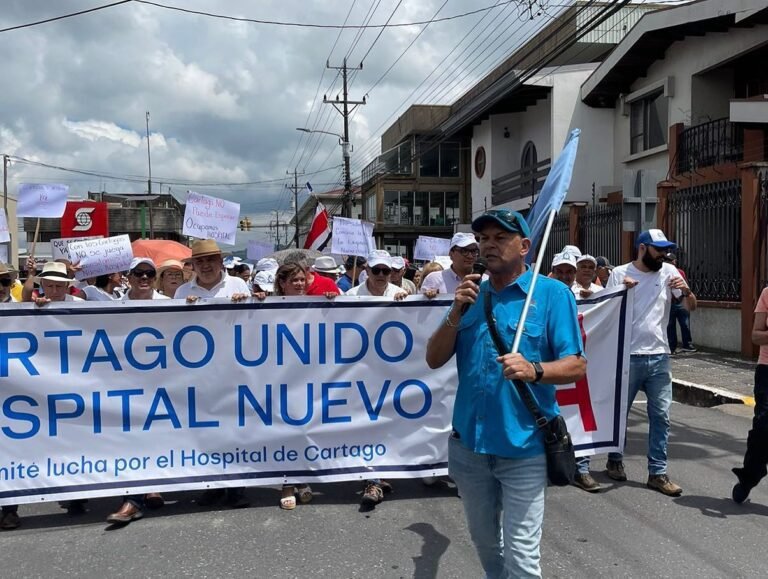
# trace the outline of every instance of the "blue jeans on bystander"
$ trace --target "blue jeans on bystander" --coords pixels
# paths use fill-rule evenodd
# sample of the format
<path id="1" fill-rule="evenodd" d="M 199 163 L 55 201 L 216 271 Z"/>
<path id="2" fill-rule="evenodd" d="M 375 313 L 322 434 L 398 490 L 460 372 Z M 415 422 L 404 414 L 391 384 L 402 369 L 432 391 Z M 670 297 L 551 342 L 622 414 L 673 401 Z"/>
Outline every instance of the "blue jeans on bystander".
<path id="1" fill-rule="evenodd" d="M 667 474 L 667 453 L 670 425 L 670 408 L 672 400 L 672 386 L 668 354 L 655 354 L 653 355 L 631 355 L 630 360 L 628 413 L 639 390 L 645 392 L 647 399 L 647 413 L 649 421 L 648 470 L 651 475 Z M 623 459 L 623 453 L 609 453 L 609 460 L 619 461 Z"/>

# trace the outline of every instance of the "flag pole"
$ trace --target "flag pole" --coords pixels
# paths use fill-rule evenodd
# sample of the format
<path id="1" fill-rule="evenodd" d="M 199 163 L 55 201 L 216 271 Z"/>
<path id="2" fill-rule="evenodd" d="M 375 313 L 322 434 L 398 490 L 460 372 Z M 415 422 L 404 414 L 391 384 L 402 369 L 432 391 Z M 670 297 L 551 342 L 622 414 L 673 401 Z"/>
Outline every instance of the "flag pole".
<path id="1" fill-rule="evenodd" d="M 36 246 L 38 239 L 39 235 L 40 223 L 40 219 L 38 216 L 36 223 L 35 231 L 33 241 L 32 243 L 30 256 L 34 258 L 35 256 Z"/>
<path id="2" fill-rule="evenodd" d="M 557 209 L 552 209 L 549 214 L 539 250 L 537 259 L 534 266 L 533 276 L 518 323 L 517 329 L 513 343 L 511 353 L 518 353 L 519 348 L 523 333 L 524 325 L 528 315 L 541 265 L 548 242 L 554 220 L 559 210 Z"/>

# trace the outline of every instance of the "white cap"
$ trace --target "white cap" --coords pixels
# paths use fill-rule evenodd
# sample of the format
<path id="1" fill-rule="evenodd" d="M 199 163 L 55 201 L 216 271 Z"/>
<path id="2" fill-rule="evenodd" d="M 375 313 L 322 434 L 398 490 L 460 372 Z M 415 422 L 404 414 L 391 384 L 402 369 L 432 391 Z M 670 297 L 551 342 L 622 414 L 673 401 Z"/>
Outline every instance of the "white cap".
<path id="1" fill-rule="evenodd" d="M 369 267 L 373 267 L 377 265 L 385 265 L 391 268 L 392 266 L 392 259 L 388 251 L 381 250 L 374 250 L 368 255 L 367 260 L 367 264 Z"/>
<path id="2" fill-rule="evenodd" d="M 265 270 L 256 273 L 253 278 L 253 284 L 259 286 L 260 289 L 266 292 L 274 292 L 274 281 L 275 279 L 274 272 Z"/>
<path id="3" fill-rule="evenodd" d="M 588 254 L 583 254 L 577 258 L 577 263 L 584 261 L 589 261 L 596 265 L 597 267 L 597 262 L 596 258 Z"/>
<path id="4" fill-rule="evenodd" d="M 464 248 L 474 244 L 476 245 L 477 241 L 473 233 L 459 232 L 454 234 L 451 240 L 451 247 L 457 247 Z"/>
<path id="5" fill-rule="evenodd" d="M 395 256 L 391 258 L 391 267 L 396 270 L 399 270 L 405 268 L 406 264 L 405 263 L 405 259 L 400 256 Z"/>
<path id="6" fill-rule="evenodd" d="M 562 250 L 561 253 L 568 253 L 577 257 L 582 255 L 582 253 L 580 249 L 576 246 L 572 245 L 565 245 Z"/>
<path id="7" fill-rule="evenodd" d="M 552 268 L 562 265 L 570 265 L 575 269 L 577 264 L 576 260 L 576 256 L 571 253 L 565 251 L 555 255 L 552 262 Z"/>
<path id="8" fill-rule="evenodd" d="M 153 269 L 157 269 L 152 259 L 145 257 L 134 257 L 131 262 L 129 267 L 129 271 L 131 271 L 137 267 L 142 264 L 146 264 L 151 265 Z"/>
<path id="9" fill-rule="evenodd" d="M 262 258 L 256 263 L 255 269 L 257 272 L 262 271 L 273 271 L 279 269 L 279 264 L 275 259 L 271 258 Z"/>
<path id="10" fill-rule="evenodd" d="M 241 258 L 234 256 L 229 256 L 223 259 L 223 264 L 226 269 L 230 269 L 233 268 L 241 263 Z"/>

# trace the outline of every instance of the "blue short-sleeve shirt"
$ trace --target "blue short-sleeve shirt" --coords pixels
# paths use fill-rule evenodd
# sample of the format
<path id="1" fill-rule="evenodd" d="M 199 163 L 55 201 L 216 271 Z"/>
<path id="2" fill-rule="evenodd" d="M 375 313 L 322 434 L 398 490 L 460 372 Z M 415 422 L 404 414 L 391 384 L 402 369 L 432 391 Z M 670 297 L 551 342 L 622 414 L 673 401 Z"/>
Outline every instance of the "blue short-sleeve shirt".
<path id="1" fill-rule="evenodd" d="M 453 415 L 453 425 L 463 445 L 477 453 L 492 454 L 508 458 L 526 458 L 544 453 L 543 439 L 536 426 L 533 417 L 520 398 L 514 384 L 503 377 L 501 364 L 496 361 L 498 354 L 488 331 L 483 302 L 490 297 L 499 334 L 509 350 L 513 341 L 524 302 L 534 274 L 529 267 L 526 272 L 499 292 L 495 291 L 488 281 L 481 282 L 479 300 L 461 318 L 455 347 L 459 380 Z M 519 351 L 527 360 L 543 362 L 553 361 L 572 355 L 581 355 L 583 348 L 574 296 L 568 287 L 556 280 L 539 275 Z M 543 413 L 550 418 L 558 414 L 554 384 L 529 384 L 530 388 Z"/>

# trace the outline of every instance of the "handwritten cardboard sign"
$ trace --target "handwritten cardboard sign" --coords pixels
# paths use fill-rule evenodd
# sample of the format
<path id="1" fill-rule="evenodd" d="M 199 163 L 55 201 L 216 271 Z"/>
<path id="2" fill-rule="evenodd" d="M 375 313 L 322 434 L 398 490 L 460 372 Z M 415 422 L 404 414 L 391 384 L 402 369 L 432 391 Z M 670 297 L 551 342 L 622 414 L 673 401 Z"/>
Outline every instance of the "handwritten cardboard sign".
<path id="1" fill-rule="evenodd" d="M 76 278 L 80 280 L 106 274 L 128 270 L 133 256 L 129 235 L 120 235 L 112 237 L 91 239 L 68 243 L 68 249 L 71 261 L 79 263 L 82 269 L 76 273 Z"/>
<path id="2" fill-rule="evenodd" d="M 376 248 L 373 238 L 373 223 L 360 220 L 340 217 L 334 217 L 333 221 L 332 238 L 332 245 L 331 249 L 332 253 L 365 257 Z"/>
<path id="3" fill-rule="evenodd" d="M 65 238 L 51 239 L 50 243 L 52 260 L 62 259 L 66 259 L 72 262 L 76 261 L 70 257 L 69 244 L 75 242 L 99 238 L 96 236 L 89 236 L 85 237 L 79 237 Z"/>
<path id="4" fill-rule="evenodd" d="M 231 245 L 235 244 L 236 233 L 239 222 L 240 204 L 209 196 L 189 191 L 186 203 L 183 230 L 183 234 L 202 239 L 213 239 L 220 243 Z"/>
<path id="5" fill-rule="evenodd" d="M 44 184 L 20 184 L 18 190 L 18 198 L 17 213 L 18 217 L 61 218 L 65 210 L 69 188 L 67 185 L 55 184 Z"/>
<path id="6" fill-rule="evenodd" d="M 4 209 L 0 208 L 0 243 L 9 242 L 10 240 L 10 234 L 8 226 L 6 214 Z"/>
<path id="7" fill-rule="evenodd" d="M 438 238 L 426 236 L 419 236 L 417 239 L 414 252 L 414 259 L 419 260 L 433 261 L 436 256 L 440 256 L 447 255 L 450 250 L 450 239 Z"/>

